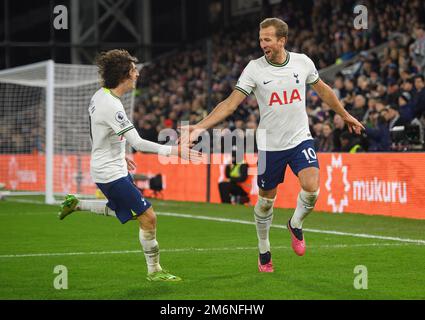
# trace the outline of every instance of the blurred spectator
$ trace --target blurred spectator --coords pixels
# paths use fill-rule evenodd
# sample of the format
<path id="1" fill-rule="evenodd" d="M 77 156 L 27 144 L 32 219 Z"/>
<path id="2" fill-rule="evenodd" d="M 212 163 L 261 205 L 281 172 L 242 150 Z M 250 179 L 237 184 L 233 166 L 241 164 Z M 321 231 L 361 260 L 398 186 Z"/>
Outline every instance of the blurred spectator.
<path id="1" fill-rule="evenodd" d="M 357 120 L 362 121 L 363 118 L 366 112 L 366 100 L 364 96 L 362 95 L 356 95 L 354 99 L 354 103 L 353 106 L 350 111 L 351 115 L 357 119 Z"/>
<path id="2" fill-rule="evenodd" d="M 367 109 L 365 113 L 361 122 L 366 122 L 368 120 L 369 116 L 370 113 L 376 111 L 376 107 L 377 101 L 375 98 L 369 98 L 367 104 Z"/>
<path id="3" fill-rule="evenodd" d="M 325 122 L 323 125 L 321 135 L 319 136 L 318 145 L 318 151 L 321 152 L 331 152 L 334 150 L 334 146 L 332 128 L 331 124 L 329 122 Z"/>
<path id="4" fill-rule="evenodd" d="M 342 152 L 355 153 L 364 151 L 362 146 L 359 141 L 358 137 L 348 132 L 344 132 L 339 136 L 341 146 L 341 150 Z"/>
<path id="5" fill-rule="evenodd" d="M 376 120 L 379 115 L 379 112 L 375 110 L 371 110 L 371 111 L 367 113 L 367 118 L 362 122 L 366 128 L 374 128 L 376 123 Z"/>
<path id="6" fill-rule="evenodd" d="M 399 92 L 399 88 L 398 83 L 394 80 L 390 80 L 388 83 L 386 98 L 387 103 L 390 104 L 395 104 L 398 102 Z"/>
<path id="7" fill-rule="evenodd" d="M 345 132 L 348 132 L 348 129 L 345 123 L 340 115 L 336 114 L 333 119 L 334 128 L 333 133 L 333 138 L 334 150 L 332 151 L 342 151 L 341 149 L 341 145 L 340 138 L 341 134 Z"/>
<path id="8" fill-rule="evenodd" d="M 402 119 L 406 122 L 411 122 L 414 118 L 414 107 L 411 101 L 411 97 L 410 93 L 406 92 L 403 92 L 399 97 L 398 103 L 400 115 Z"/>
<path id="9" fill-rule="evenodd" d="M 417 24 L 414 31 L 416 40 L 412 45 L 410 49 L 411 55 L 415 64 L 418 69 L 418 71 L 424 75 L 425 75 L 425 28 L 423 24 Z"/>
<path id="10" fill-rule="evenodd" d="M 322 133 L 323 125 L 323 123 L 319 121 L 315 120 L 317 121 L 313 124 L 313 133 L 312 131 L 313 138 L 319 139 Z"/>
<path id="11" fill-rule="evenodd" d="M 400 117 L 399 109 L 397 105 L 389 105 L 389 106 L 385 108 L 385 112 L 383 112 L 383 116 L 384 116 L 387 123 L 388 123 L 388 127 L 391 132 L 392 127 L 398 126 L 402 126 L 406 124 L 407 124 L 405 120 L 404 119 Z"/>
<path id="12" fill-rule="evenodd" d="M 371 127 L 366 127 L 365 130 L 368 140 L 369 145 L 368 147 L 368 151 L 389 151 L 391 145 L 390 134 L 387 121 L 385 115 L 387 110 L 384 109 L 372 117 L 372 122 Z"/>
<path id="13" fill-rule="evenodd" d="M 424 76 L 422 75 L 416 75 L 414 79 L 414 83 L 416 91 L 416 94 L 413 102 L 413 106 L 415 114 L 416 119 L 420 119 L 424 116 L 425 108 L 425 85 Z"/>
<path id="14" fill-rule="evenodd" d="M 138 125 L 142 127 L 139 130 L 139 134 L 141 138 L 151 141 L 156 142 L 158 139 L 158 133 L 156 129 L 152 124 L 150 121 L 146 121 L 140 120 Z"/>
<path id="15" fill-rule="evenodd" d="M 411 97 L 415 95 L 416 91 L 415 87 L 414 86 L 414 81 L 410 77 L 404 80 L 403 81 L 401 85 L 401 91 L 409 93 Z"/>
<path id="16" fill-rule="evenodd" d="M 386 75 L 385 84 L 388 86 L 396 84 L 399 78 L 398 72 L 398 68 L 396 64 L 394 63 L 390 63 L 387 67 L 387 69 L 383 71 Z"/>
<path id="17" fill-rule="evenodd" d="M 336 95 L 337 95 L 338 99 L 342 99 L 340 98 L 346 95 L 344 85 L 344 77 L 340 74 L 338 74 L 335 79 L 334 82 L 333 88 Z"/>

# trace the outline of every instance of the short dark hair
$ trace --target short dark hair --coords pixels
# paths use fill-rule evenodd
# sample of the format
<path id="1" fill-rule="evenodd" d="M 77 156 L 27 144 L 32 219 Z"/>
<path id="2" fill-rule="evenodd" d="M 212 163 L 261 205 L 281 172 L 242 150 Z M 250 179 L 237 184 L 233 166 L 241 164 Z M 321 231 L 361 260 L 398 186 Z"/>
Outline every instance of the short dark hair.
<path id="1" fill-rule="evenodd" d="M 351 142 L 352 138 L 352 134 L 347 131 L 343 131 L 340 135 L 340 139 L 345 140 L 350 140 Z"/>
<path id="2" fill-rule="evenodd" d="M 385 108 L 388 109 L 386 110 L 392 109 L 398 112 L 399 112 L 399 106 L 395 104 L 391 104 Z"/>
<path id="3" fill-rule="evenodd" d="M 278 18 L 265 18 L 260 24 L 260 28 L 266 28 L 272 26 L 274 27 L 276 31 L 275 33 L 276 37 L 280 39 L 281 38 L 283 37 L 288 38 L 288 27 L 287 23 L 282 20 Z"/>
<path id="4" fill-rule="evenodd" d="M 99 69 L 99 73 L 102 79 L 102 86 L 111 89 L 116 88 L 121 82 L 129 77 L 129 73 L 132 67 L 132 63 L 136 63 L 138 62 L 137 58 L 130 55 L 128 51 L 121 49 L 114 49 L 104 52 L 102 52 L 96 56 L 95 62 Z"/>
<path id="5" fill-rule="evenodd" d="M 418 78 L 425 82 L 425 78 L 424 75 L 420 74 L 418 74 L 414 76 L 414 80 L 418 79 Z"/>

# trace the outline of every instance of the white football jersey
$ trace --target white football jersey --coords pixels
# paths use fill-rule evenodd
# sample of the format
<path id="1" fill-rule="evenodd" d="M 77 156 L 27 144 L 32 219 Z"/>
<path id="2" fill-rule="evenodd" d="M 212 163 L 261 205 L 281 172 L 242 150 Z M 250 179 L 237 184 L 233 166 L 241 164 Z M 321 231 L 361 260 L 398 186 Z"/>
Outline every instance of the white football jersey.
<path id="1" fill-rule="evenodd" d="M 91 175 L 94 181 L 98 183 L 108 183 L 128 175 L 127 165 L 125 159 L 125 151 L 126 141 L 122 134 L 134 128 L 133 124 L 128 120 L 123 106 L 119 98 L 112 93 L 109 89 L 101 88 L 92 97 L 88 111 L 90 116 L 90 132 L 92 143 L 92 148 L 90 166 Z"/>
<path id="2" fill-rule="evenodd" d="M 257 141 L 258 149 L 264 151 L 279 151 L 293 148 L 302 142 L 313 138 L 309 130 L 308 117 L 306 111 L 306 84 L 316 84 L 319 80 L 319 74 L 312 60 L 305 55 L 287 51 L 287 57 L 284 63 L 279 65 L 269 62 L 265 56 L 255 60 L 250 61 L 240 76 L 235 88 L 247 95 L 253 92 L 257 100 L 260 112 L 260 121 L 257 132 Z"/>

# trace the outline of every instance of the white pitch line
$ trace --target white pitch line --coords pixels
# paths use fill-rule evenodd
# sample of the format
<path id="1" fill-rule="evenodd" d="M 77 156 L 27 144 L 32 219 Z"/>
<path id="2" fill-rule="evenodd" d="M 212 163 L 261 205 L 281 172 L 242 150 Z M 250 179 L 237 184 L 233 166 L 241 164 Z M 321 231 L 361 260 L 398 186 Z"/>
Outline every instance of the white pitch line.
<path id="1" fill-rule="evenodd" d="M 48 253 L 15 254 L 4 255 L 0 255 L 0 259 L 9 258 L 43 257 L 66 256 L 96 255 L 126 254 L 141 253 L 143 252 L 140 250 L 119 250 L 117 251 L 103 251 L 81 252 Z M 235 247 L 233 248 L 225 247 L 223 248 L 177 248 L 161 249 L 160 252 L 162 253 L 195 252 L 202 252 L 225 251 L 233 251 L 258 250 L 258 247 Z M 405 246 L 411 244 L 391 243 L 368 243 L 364 244 L 346 244 L 326 245 L 308 246 L 309 249 L 334 249 L 345 248 L 368 247 L 400 246 Z M 283 249 L 292 250 L 292 248 L 288 246 L 277 246 L 273 247 L 274 250 Z"/>
<path id="2" fill-rule="evenodd" d="M 45 204 L 45 202 L 40 200 L 21 199 L 7 199 L 7 201 L 12 202 L 24 203 L 37 204 Z"/>
<path id="3" fill-rule="evenodd" d="M 329 230 L 324 230 L 304 228 L 303 230 L 309 232 L 315 233 L 336 235 L 370 239 L 386 240 L 425 245 L 425 240 L 417 239 L 401 238 L 397 237 L 374 235 L 369 234 L 353 233 L 344 232 Z M 186 214 L 177 213 L 173 212 L 166 212 L 156 211 L 157 215 L 169 216 L 183 218 L 188 218 L 193 219 L 214 221 L 234 223 L 250 225 L 255 225 L 255 222 L 252 222 L 243 220 L 223 218 L 218 217 L 202 216 Z M 288 229 L 285 225 L 272 224 L 272 227 L 283 229 Z"/>
<path id="4" fill-rule="evenodd" d="M 96 255 L 117 254 L 142 253 L 141 252 L 143 251 L 139 250 L 124 250 L 120 251 L 108 251 L 80 252 L 76 252 L 54 253 L 38 253 L 7 255 L 0 255 L 0 258 L 15 258 L 36 257 L 42 257 L 63 256 L 69 256 L 90 255 Z"/>
<path id="5" fill-rule="evenodd" d="M 345 236 L 350 236 L 360 238 L 374 239 L 395 241 L 425 245 L 425 240 L 403 238 L 395 237 L 374 235 L 368 234 L 353 233 L 343 232 L 328 230 L 321 230 L 315 229 L 303 228 L 304 231 L 309 232 L 315 233 L 336 235 Z M 232 219 L 216 217 L 204 216 L 200 216 L 188 214 L 184 214 L 169 212 L 156 212 L 158 215 L 185 218 L 214 221 L 234 223 L 250 225 L 255 225 L 255 222 L 246 221 L 244 220 Z M 285 225 L 272 224 L 272 227 L 283 229 L 288 229 Z"/>

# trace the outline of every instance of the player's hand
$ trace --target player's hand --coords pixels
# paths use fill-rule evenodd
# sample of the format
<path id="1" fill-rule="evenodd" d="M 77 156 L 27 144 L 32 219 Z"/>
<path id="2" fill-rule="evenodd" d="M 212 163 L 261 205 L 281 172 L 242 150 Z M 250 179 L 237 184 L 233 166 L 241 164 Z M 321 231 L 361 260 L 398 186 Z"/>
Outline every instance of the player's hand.
<path id="1" fill-rule="evenodd" d="M 201 162 L 204 158 L 202 153 L 196 150 L 191 149 L 188 144 L 180 144 L 172 147 L 171 155 L 179 156 L 181 158 L 189 161 L 196 164 Z"/>
<path id="2" fill-rule="evenodd" d="M 348 114 L 343 117 L 344 122 L 347 124 L 350 134 L 351 133 L 355 132 L 356 134 L 360 135 L 362 130 L 365 130 L 364 126 L 355 118 L 349 114 L 347 113 Z"/>
<path id="3" fill-rule="evenodd" d="M 132 171 L 132 170 L 136 169 L 136 165 L 134 161 L 127 157 L 125 157 L 125 160 L 127 164 L 127 167 L 128 171 Z"/>
<path id="4" fill-rule="evenodd" d="M 198 138 L 198 137 L 206 130 L 195 125 L 187 125 L 185 126 L 180 126 L 178 129 L 180 133 L 179 141 L 179 145 L 181 143 L 187 142 L 191 148 L 192 147 L 193 147 Z"/>

